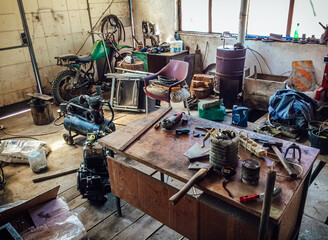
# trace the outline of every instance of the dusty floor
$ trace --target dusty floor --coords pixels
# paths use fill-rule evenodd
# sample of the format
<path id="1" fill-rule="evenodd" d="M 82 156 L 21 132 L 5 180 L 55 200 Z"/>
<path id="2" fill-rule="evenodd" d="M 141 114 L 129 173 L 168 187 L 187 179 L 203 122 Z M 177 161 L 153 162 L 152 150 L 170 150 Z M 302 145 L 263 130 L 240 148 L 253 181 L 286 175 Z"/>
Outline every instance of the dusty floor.
<path id="1" fill-rule="evenodd" d="M 81 220 L 87 226 L 88 236 L 92 239 L 97 239 L 101 238 L 108 239 L 113 238 L 120 239 L 120 236 L 135 236 L 134 234 L 147 226 L 147 233 L 137 238 L 140 239 L 179 239 L 181 236 L 128 204 L 123 203 L 123 211 L 130 214 L 120 219 L 117 216 L 112 214 L 116 210 L 110 204 L 114 205 L 110 198 L 106 206 L 91 206 L 86 200 L 82 200 L 76 189 L 76 174 L 71 174 L 35 184 L 31 180 L 35 175 L 27 164 L 5 164 L 3 169 L 5 173 L 6 183 L 4 190 L 0 192 L 0 205 L 23 199 L 28 199 L 49 189 L 59 184 L 61 196 L 67 197 L 71 209 L 80 206 L 84 206 L 86 210 L 84 214 L 86 218 L 91 218 L 86 214 L 95 212 L 94 221 L 94 225 L 89 220 Z M 76 146 L 70 146 L 65 143 L 62 136 L 66 131 L 62 126 L 57 127 L 52 124 L 41 126 L 34 125 L 30 112 L 26 112 L 16 116 L 0 120 L 0 125 L 4 125 L 8 133 L 20 135 L 30 135 L 38 134 L 37 139 L 45 141 L 49 144 L 52 150 L 47 159 L 48 167 L 48 172 L 54 171 L 70 167 L 78 167 L 82 160 L 82 146 L 85 138 L 81 137 L 76 138 Z M 328 221 L 328 166 L 325 166 L 315 181 L 310 187 L 309 191 L 300 235 L 299 239 L 328 239 L 328 226 L 324 223 Z M 133 114 L 126 112 L 117 113 L 114 121 L 117 129 L 144 116 L 144 114 Z M 120 231 L 116 229 L 112 235 L 100 236 L 98 231 L 119 223 L 121 224 Z M 10 137 L 2 131 L 0 131 L 0 138 Z M 182 105 L 177 104 L 172 106 L 176 109 L 181 109 Z M 56 116 L 56 107 L 53 107 L 54 115 Z M 100 215 L 107 211 L 107 216 Z M 198 115 L 195 111 L 191 115 Z M 103 224 L 99 224 L 101 217 Z"/>

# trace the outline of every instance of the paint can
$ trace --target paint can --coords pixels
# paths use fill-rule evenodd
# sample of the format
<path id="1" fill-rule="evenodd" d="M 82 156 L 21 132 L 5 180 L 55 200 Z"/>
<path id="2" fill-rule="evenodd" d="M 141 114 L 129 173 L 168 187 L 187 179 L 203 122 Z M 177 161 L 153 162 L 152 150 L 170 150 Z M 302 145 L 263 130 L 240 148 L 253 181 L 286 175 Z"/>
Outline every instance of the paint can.
<path id="1" fill-rule="evenodd" d="M 243 161 L 242 162 L 242 167 L 241 180 L 243 183 L 255 186 L 258 185 L 259 179 L 259 175 L 261 163 L 256 160 L 251 159 L 247 159 Z"/>

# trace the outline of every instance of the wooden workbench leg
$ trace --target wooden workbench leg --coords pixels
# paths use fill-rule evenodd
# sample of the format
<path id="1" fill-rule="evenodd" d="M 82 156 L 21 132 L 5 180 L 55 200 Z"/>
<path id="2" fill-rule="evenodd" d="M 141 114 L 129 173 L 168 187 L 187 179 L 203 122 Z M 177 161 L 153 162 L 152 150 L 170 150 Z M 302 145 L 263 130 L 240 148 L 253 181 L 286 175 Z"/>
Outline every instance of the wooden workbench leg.
<path id="1" fill-rule="evenodd" d="M 314 170 L 312 174 L 311 175 L 310 186 L 314 180 L 315 180 L 317 176 L 325 165 L 327 163 L 323 161 L 320 161 L 316 168 Z"/>
<path id="2" fill-rule="evenodd" d="M 117 212 L 119 217 L 123 216 L 122 215 L 120 202 L 120 198 L 116 196 L 115 195 L 115 200 Z"/>
<path id="3" fill-rule="evenodd" d="M 312 178 L 310 172 L 304 180 L 304 185 L 302 193 L 302 196 L 299 209 L 298 216 L 296 224 L 294 228 L 294 234 L 293 234 L 291 239 L 298 239 L 298 237 L 304 211 L 306 201 L 309 185 L 310 187 L 310 181 Z M 311 170 L 312 172 L 312 169 Z"/>

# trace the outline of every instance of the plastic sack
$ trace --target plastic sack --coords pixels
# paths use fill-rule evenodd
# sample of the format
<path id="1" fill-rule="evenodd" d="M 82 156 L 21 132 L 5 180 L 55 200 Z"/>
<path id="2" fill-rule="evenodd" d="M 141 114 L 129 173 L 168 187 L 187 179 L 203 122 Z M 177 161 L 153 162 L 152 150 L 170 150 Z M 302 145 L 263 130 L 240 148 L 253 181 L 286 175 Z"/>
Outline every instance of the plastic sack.
<path id="1" fill-rule="evenodd" d="M 31 239 L 45 240 L 52 239 L 60 239 L 64 240 L 69 239 L 71 240 L 76 239 L 80 239 L 84 237 L 86 231 L 83 225 L 77 216 L 69 210 L 68 204 L 61 199 L 55 199 L 28 210 L 35 226 L 30 228 L 24 232 L 20 233 L 23 238 L 28 240 Z"/>
<path id="2" fill-rule="evenodd" d="M 177 103 L 175 102 L 180 102 L 184 101 L 188 99 L 189 96 L 190 98 L 190 94 L 188 90 L 184 88 L 181 88 L 181 89 L 177 91 L 171 92 L 170 97 L 171 101 Z"/>
<path id="3" fill-rule="evenodd" d="M 0 161 L 2 161 L 12 163 L 29 163 L 28 158 L 28 157 L 32 152 L 39 151 L 44 151 L 46 155 L 51 151 L 51 148 L 45 143 L 47 142 L 32 140 L 5 140 L 0 142 Z"/>

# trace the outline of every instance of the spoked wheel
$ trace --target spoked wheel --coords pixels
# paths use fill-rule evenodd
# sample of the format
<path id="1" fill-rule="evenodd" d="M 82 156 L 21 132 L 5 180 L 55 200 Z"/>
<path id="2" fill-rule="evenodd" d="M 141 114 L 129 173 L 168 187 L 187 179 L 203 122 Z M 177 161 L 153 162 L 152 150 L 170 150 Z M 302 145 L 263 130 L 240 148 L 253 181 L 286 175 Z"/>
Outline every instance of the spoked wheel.
<path id="1" fill-rule="evenodd" d="M 60 72 L 55 78 L 53 83 L 52 84 L 52 94 L 56 103 L 59 104 L 63 102 L 66 102 L 75 97 L 79 96 L 84 93 L 85 89 L 85 87 L 79 87 L 79 86 L 83 81 L 81 77 L 78 80 L 76 84 L 75 82 L 76 72 L 71 70 L 67 70 Z"/>
<path id="2" fill-rule="evenodd" d="M 64 132 L 63 137 L 65 141 L 68 145 L 74 145 L 74 143 L 73 136 L 72 138 L 69 134 L 65 133 Z"/>

